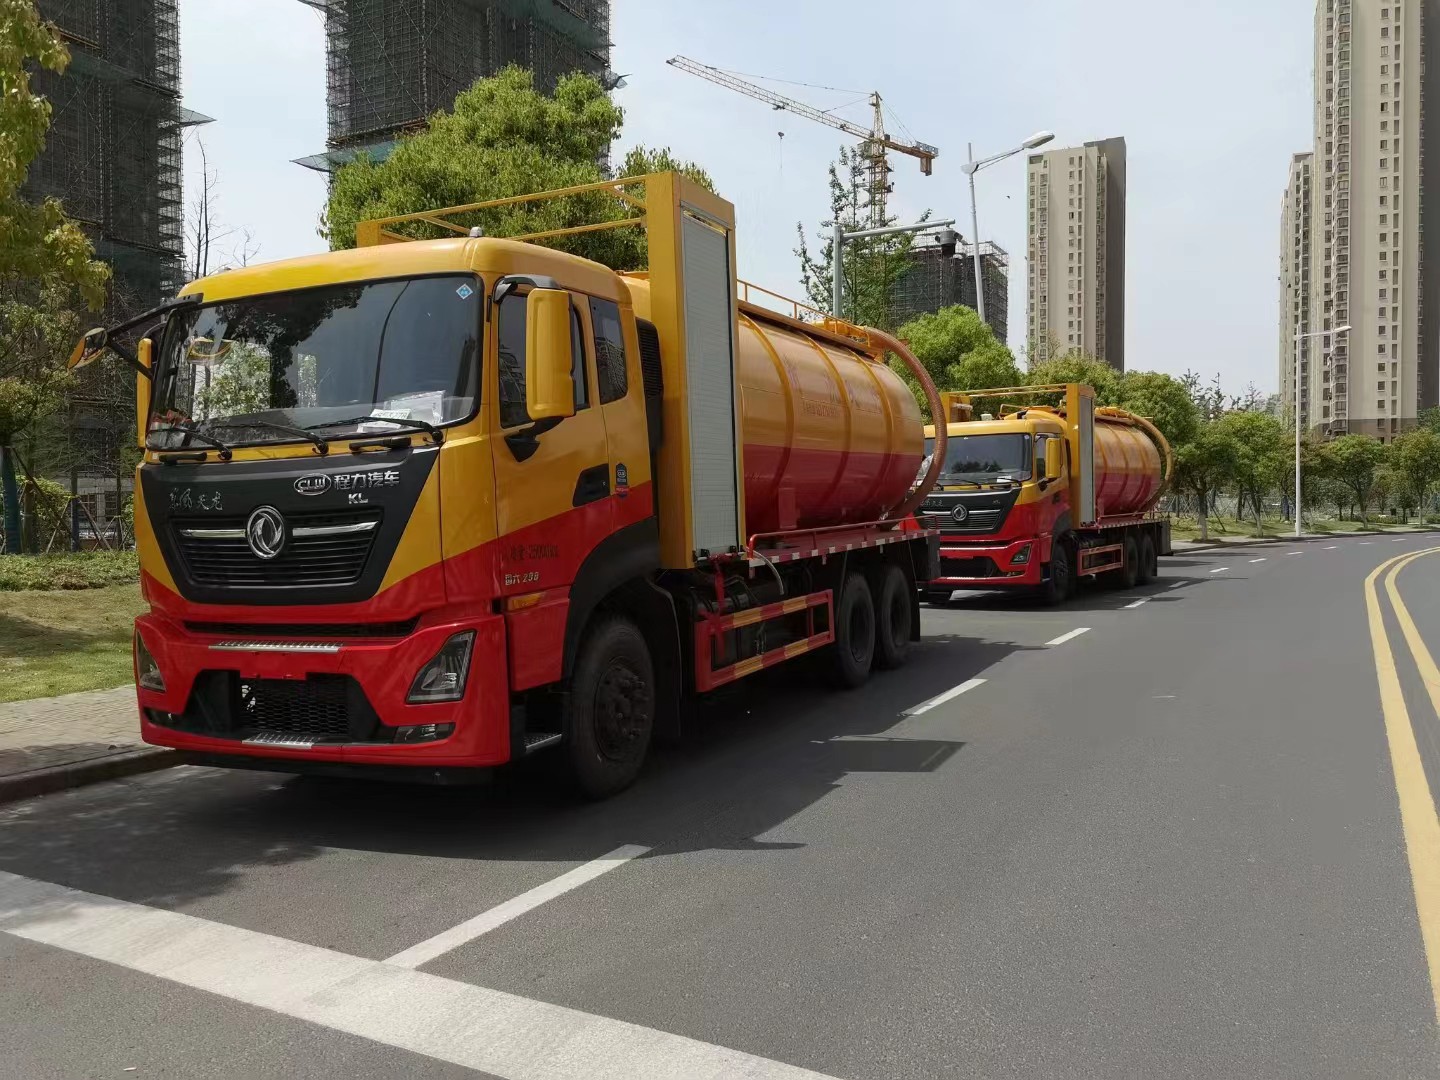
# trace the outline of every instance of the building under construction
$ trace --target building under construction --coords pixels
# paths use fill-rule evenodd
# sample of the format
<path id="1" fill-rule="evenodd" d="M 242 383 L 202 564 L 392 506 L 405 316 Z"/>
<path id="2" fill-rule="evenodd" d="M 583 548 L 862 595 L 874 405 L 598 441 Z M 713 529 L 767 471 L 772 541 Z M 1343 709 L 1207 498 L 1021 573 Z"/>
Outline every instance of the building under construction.
<path id="1" fill-rule="evenodd" d="M 99 257 L 114 270 L 112 307 L 119 311 L 151 306 L 180 287 L 183 245 L 181 146 L 184 125 L 205 120 L 181 108 L 179 98 L 180 56 L 176 0 L 38 0 L 39 13 L 58 28 L 72 56 L 64 75 L 37 70 L 31 83 L 52 105 L 51 125 L 44 152 L 30 169 L 25 193 L 32 198 L 52 196 L 61 200 L 68 215 L 88 229 Z"/>
<path id="2" fill-rule="evenodd" d="M 954 254 L 947 255 L 939 245 L 918 241 L 910 251 L 911 266 L 894 286 L 891 299 L 891 321 L 898 326 L 920 314 L 932 313 L 957 304 L 977 309 L 973 251 L 962 239 L 957 245 Z M 982 270 L 985 281 L 986 321 L 1000 342 L 1006 342 L 1008 335 L 1008 255 L 1003 248 L 989 241 L 980 244 Z"/>
<path id="3" fill-rule="evenodd" d="M 615 81 L 610 69 L 610 0 L 300 0 L 325 14 L 327 47 L 328 152 L 303 159 L 298 163 L 327 172 L 364 151 L 383 158 L 399 137 L 422 126 L 431 113 L 451 107 L 457 95 L 481 78 L 514 64 L 533 70 L 537 89 L 550 93 L 563 75 L 578 71 L 595 76 L 609 89 Z"/>

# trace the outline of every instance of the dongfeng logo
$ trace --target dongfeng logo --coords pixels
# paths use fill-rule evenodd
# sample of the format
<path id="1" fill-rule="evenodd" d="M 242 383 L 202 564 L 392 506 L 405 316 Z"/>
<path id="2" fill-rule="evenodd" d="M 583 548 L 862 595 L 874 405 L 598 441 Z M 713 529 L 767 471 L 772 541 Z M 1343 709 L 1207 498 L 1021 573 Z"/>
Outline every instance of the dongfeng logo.
<path id="1" fill-rule="evenodd" d="M 323 494 L 331 489 L 331 478 L 326 474 L 308 474 L 295 480 L 294 489 L 298 494 L 308 496 Z"/>
<path id="2" fill-rule="evenodd" d="M 963 504 L 957 504 L 954 508 L 951 515 L 954 521 L 958 523 L 964 522 L 968 517 L 968 508 Z"/>
<path id="3" fill-rule="evenodd" d="M 272 559 L 279 555 L 284 547 L 286 532 L 284 519 L 273 506 L 261 506 L 252 512 L 247 521 L 246 534 L 248 545 L 257 558 L 264 560 Z"/>

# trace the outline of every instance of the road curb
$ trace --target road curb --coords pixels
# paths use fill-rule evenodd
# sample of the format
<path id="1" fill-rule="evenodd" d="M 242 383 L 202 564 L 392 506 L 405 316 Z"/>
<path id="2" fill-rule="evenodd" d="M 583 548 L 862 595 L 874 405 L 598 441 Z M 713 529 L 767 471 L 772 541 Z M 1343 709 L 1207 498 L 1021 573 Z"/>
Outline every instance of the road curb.
<path id="1" fill-rule="evenodd" d="M 1355 532 L 1350 533 L 1307 535 L 1298 539 L 1293 537 L 1280 537 L 1248 538 L 1229 541 L 1178 541 L 1189 545 L 1176 554 L 1224 548 L 1246 547 L 1317 542 L 1323 540 L 1346 539 L 1365 537 L 1394 537 L 1398 534 L 1387 532 Z M 1431 527 L 1420 529 L 1413 529 L 1397 535 L 1401 536 L 1416 536 L 1440 533 L 1440 528 Z"/>
<path id="2" fill-rule="evenodd" d="M 147 747 L 75 763 L 50 767 L 12 776 L 0 777 L 0 804 L 17 801 L 48 793 L 80 787 L 99 782 L 172 767 L 183 763 L 181 755 L 173 750 Z"/>

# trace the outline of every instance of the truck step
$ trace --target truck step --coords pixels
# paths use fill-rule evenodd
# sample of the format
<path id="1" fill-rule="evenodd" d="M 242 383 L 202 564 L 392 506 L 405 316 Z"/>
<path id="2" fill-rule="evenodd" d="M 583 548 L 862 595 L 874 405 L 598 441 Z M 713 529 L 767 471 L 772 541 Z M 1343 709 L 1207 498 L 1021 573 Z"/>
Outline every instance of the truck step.
<path id="1" fill-rule="evenodd" d="M 525 753 L 528 755 L 559 742 L 562 738 L 562 734 L 557 732 L 553 733 L 545 732 L 526 732 L 524 736 L 525 746 Z"/>

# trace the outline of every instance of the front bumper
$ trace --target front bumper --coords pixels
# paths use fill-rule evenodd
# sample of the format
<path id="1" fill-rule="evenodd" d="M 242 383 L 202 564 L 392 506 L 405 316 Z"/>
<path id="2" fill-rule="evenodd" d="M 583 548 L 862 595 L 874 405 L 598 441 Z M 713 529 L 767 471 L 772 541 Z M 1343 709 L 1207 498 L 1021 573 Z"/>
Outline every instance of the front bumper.
<path id="1" fill-rule="evenodd" d="M 1043 552 L 1040 539 L 1031 537 L 1009 541 L 975 544 L 948 544 L 942 537 L 940 551 L 940 576 L 927 584 L 926 588 L 985 589 L 1031 587 L 1041 584 L 1043 577 L 1043 567 L 1049 552 Z M 1017 564 L 1016 559 L 1023 557 L 1028 547 L 1028 559 Z"/>
<path id="2" fill-rule="evenodd" d="M 166 682 L 164 692 L 136 687 L 143 741 L 200 755 L 273 760 L 279 768 L 311 762 L 466 769 L 503 764 L 511 758 L 509 686 L 503 616 L 488 614 L 474 618 L 425 617 L 401 637 L 345 638 L 313 636 L 249 637 L 240 633 L 199 633 L 167 615 L 140 615 L 135 624 Z M 476 631 L 463 698 L 456 702 L 410 705 L 404 701 L 415 676 L 453 634 L 468 630 Z M 422 742 L 394 743 L 396 727 L 454 724 L 447 737 Z M 312 716 L 318 736 L 307 746 L 273 744 L 277 731 L 300 743 Z"/>

